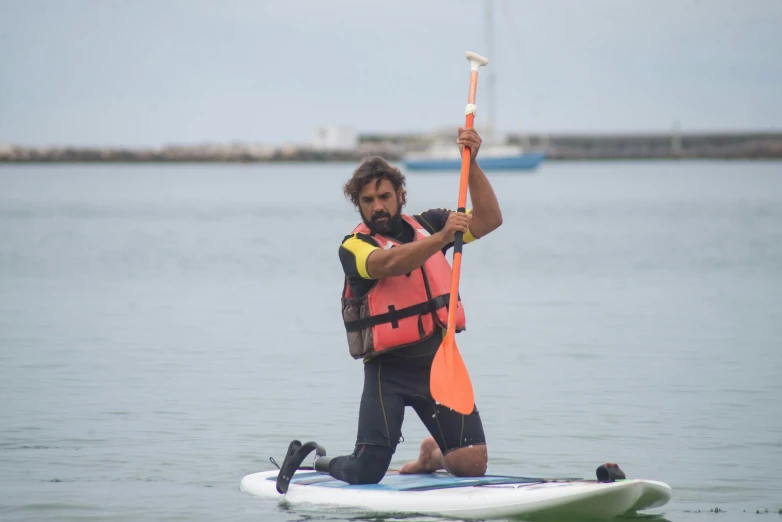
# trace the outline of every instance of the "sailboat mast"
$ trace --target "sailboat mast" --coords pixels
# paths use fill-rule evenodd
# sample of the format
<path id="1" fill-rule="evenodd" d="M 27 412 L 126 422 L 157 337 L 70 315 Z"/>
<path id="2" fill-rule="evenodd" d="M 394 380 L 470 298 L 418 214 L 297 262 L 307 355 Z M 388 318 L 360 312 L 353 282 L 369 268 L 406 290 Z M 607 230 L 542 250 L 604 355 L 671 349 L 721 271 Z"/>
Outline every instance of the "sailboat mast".
<path id="1" fill-rule="evenodd" d="M 488 74 L 487 85 L 488 94 L 487 99 L 488 115 L 486 119 L 486 128 L 487 138 L 493 138 L 495 119 L 495 80 L 494 67 L 487 67 Z M 484 23 L 486 52 L 486 56 L 491 60 L 495 59 L 493 46 L 494 42 L 494 16 L 492 6 L 492 0 L 484 0 Z"/>

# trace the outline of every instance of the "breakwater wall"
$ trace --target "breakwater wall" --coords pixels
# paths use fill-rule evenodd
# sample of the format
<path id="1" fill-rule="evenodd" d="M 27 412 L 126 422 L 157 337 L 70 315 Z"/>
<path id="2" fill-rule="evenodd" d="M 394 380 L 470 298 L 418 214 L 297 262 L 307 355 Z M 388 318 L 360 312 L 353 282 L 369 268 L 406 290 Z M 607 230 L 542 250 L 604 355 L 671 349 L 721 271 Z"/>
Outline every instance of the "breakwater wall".
<path id="1" fill-rule="evenodd" d="M 354 162 L 370 155 L 381 155 L 392 161 L 401 160 L 407 152 L 424 150 L 435 138 L 430 134 L 362 134 L 354 148 L 337 150 L 317 149 L 307 145 L 289 145 L 278 147 L 254 144 L 238 144 L 180 145 L 149 148 L 107 147 L 31 147 L 0 144 L 0 163 L 139 162 L 157 163 L 164 162 L 230 162 L 245 163 L 268 162 Z M 545 151 L 548 161 L 659 159 L 782 159 L 782 132 L 655 134 L 552 134 L 506 135 L 509 144 L 520 144 L 530 149 Z"/>

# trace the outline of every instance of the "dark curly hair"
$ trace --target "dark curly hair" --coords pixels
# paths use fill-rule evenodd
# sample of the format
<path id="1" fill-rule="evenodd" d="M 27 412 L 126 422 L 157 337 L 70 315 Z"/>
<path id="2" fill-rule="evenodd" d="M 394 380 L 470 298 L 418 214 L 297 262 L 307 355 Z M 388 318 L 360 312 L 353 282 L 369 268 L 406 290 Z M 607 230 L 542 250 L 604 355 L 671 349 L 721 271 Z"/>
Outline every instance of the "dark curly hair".
<path id="1" fill-rule="evenodd" d="M 406 200 L 405 177 L 399 169 L 391 165 L 384 159 L 378 156 L 373 156 L 366 159 L 357 167 L 352 176 L 344 185 L 343 190 L 346 198 L 350 200 L 358 210 L 359 207 L 359 195 L 362 188 L 369 183 L 376 179 L 376 187 L 384 179 L 389 180 L 397 193 L 399 193 L 399 200 L 400 208 L 405 205 Z"/>

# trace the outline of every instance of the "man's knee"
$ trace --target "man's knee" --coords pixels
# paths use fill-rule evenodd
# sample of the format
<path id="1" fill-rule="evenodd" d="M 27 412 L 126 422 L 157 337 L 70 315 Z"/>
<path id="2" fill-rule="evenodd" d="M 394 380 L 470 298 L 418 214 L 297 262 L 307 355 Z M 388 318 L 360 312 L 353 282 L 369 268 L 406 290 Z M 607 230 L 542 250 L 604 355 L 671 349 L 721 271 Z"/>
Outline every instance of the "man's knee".
<path id="1" fill-rule="evenodd" d="M 486 445 L 475 445 L 470 447 L 460 448 L 448 453 L 444 457 L 445 470 L 456 476 L 463 477 L 480 477 L 486 474 L 488 463 L 488 457 Z"/>
<path id="2" fill-rule="evenodd" d="M 348 461 L 344 467 L 342 475 L 342 479 L 352 485 L 365 484 L 375 484 L 381 481 L 389 467 L 393 454 L 391 449 L 380 446 L 368 445 L 363 445 L 356 448 L 353 454 L 348 457 Z"/>

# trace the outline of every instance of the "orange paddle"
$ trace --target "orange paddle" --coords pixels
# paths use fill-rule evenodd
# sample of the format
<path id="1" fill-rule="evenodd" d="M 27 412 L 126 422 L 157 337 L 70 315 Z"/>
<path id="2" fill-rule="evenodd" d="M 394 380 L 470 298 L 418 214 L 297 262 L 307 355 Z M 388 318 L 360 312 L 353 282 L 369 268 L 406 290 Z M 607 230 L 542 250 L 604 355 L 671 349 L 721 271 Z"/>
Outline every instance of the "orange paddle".
<path id="1" fill-rule="evenodd" d="M 459 353 L 455 340 L 455 328 L 459 281 L 463 240 L 463 233 L 457 232 L 455 237 L 447 332 L 439 348 L 432 365 L 430 379 L 430 390 L 433 397 L 437 402 L 458 412 L 465 415 L 472 413 L 474 406 L 474 396 L 471 381 L 466 367 Z M 465 129 L 472 129 L 476 109 L 475 102 L 478 74 L 478 67 L 488 65 L 488 59 L 469 51 L 465 54 L 471 67 L 468 101 L 465 111 L 466 119 Z M 465 212 L 470 164 L 470 151 L 468 147 L 464 147 L 462 155 L 461 173 L 457 212 Z"/>

